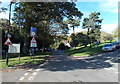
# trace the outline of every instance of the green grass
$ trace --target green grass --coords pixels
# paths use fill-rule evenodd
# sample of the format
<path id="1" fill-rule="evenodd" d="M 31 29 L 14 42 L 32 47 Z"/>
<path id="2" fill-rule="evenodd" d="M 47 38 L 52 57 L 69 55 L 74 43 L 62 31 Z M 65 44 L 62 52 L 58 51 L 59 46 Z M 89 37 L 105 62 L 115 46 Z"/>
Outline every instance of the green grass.
<path id="1" fill-rule="evenodd" d="M 64 51 L 70 55 L 77 56 L 90 56 L 95 54 L 100 53 L 102 52 L 102 48 L 105 43 L 102 43 L 97 46 L 93 46 L 93 43 L 91 49 L 89 46 L 91 45 L 89 45 L 86 47 L 82 46 L 78 48 L 77 46 L 77 49 L 72 49 L 74 48 Z"/>
<path id="2" fill-rule="evenodd" d="M 13 58 L 9 58 L 9 62 L 7 67 L 6 63 L 6 59 L 4 59 L 0 60 L 1 64 L 0 63 L 0 68 L 5 68 L 18 66 L 22 65 L 35 64 L 41 63 L 50 55 L 36 55 L 35 57 L 34 55 L 34 60 L 33 62 L 32 56 L 28 56 L 20 57 L 20 64 L 19 62 L 19 58 L 17 57 Z"/>

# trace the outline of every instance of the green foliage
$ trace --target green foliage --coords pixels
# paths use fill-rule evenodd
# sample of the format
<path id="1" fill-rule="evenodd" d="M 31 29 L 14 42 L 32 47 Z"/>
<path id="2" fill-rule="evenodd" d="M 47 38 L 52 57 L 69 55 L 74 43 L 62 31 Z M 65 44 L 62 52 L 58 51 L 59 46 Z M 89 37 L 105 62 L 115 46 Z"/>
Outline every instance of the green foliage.
<path id="1" fill-rule="evenodd" d="M 22 35 L 24 38 L 25 45 L 24 48 L 27 48 L 23 50 L 27 50 L 28 48 L 28 40 L 31 26 L 32 27 L 36 27 L 37 29 L 37 37 L 39 42 L 40 40 L 40 44 L 38 43 L 39 46 L 45 48 L 45 47 L 49 47 L 50 45 L 54 44 L 57 34 L 58 35 L 64 35 L 68 34 L 69 29 L 67 24 L 64 22 L 64 18 L 71 19 L 69 18 L 73 19 L 75 17 L 81 18 L 82 14 L 75 6 L 75 3 L 71 2 L 39 2 L 20 2 L 16 4 L 14 16 L 13 20 L 15 25 L 20 28 L 23 34 Z"/>
<path id="2" fill-rule="evenodd" d="M 71 37 L 70 44 L 71 46 L 75 47 L 79 46 L 77 45 L 80 44 L 86 46 L 87 46 L 87 45 L 89 42 L 88 38 L 87 40 L 88 36 L 82 33 L 78 33 L 76 34 L 71 34 L 70 39 Z"/>
<path id="3" fill-rule="evenodd" d="M 106 41 L 104 42 L 109 41 L 111 42 L 114 38 L 113 35 L 102 31 L 101 34 L 101 40 Z"/>
<path id="4" fill-rule="evenodd" d="M 58 48 L 60 50 L 65 50 L 70 48 L 63 43 L 61 43 Z"/>
<path id="5" fill-rule="evenodd" d="M 72 29 L 73 27 L 73 33 L 75 33 L 75 27 L 81 26 L 80 25 L 80 19 L 82 18 L 78 18 L 74 17 L 74 18 L 71 19 L 71 18 L 65 21 L 65 23 L 69 24 Z M 81 15 L 83 15 L 82 13 Z"/>
<path id="6" fill-rule="evenodd" d="M 90 18 L 84 18 L 82 27 L 84 28 L 82 29 L 87 29 L 87 33 L 90 44 L 92 43 L 90 42 L 99 41 L 100 41 L 100 35 L 101 31 L 100 33 L 102 19 L 99 19 L 99 17 L 100 13 L 98 12 L 94 12 L 90 14 L 89 17 Z"/>
<path id="7" fill-rule="evenodd" d="M 119 27 L 115 29 L 113 33 L 114 38 L 116 38 L 120 39 L 120 27 Z"/>

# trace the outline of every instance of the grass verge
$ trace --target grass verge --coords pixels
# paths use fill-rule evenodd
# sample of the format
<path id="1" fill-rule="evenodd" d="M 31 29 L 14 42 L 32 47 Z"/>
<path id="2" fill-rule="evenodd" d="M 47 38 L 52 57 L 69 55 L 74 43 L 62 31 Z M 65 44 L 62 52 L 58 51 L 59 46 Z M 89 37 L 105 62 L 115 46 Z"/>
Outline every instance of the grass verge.
<path id="1" fill-rule="evenodd" d="M 90 56 L 95 54 L 100 53 L 102 52 L 102 48 L 104 44 L 105 43 L 102 43 L 97 46 L 92 46 L 91 49 L 88 45 L 87 47 L 82 46 L 78 48 L 77 46 L 77 49 L 72 49 L 74 48 L 64 51 L 68 54 L 74 56 Z"/>
<path id="2" fill-rule="evenodd" d="M 0 63 L 0 68 L 4 68 L 13 67 L 24 65 L 28 65 L 41 63 L 46 60 L 49 56 L 50 55 L 36 55 L 35 57 L 34 55 L 34 60 L 33 62 L 32 56 L 28 56 L 20 57 L 20 61 L 19 63 L 19 58 L 17 57 L 13 58 L 9 58 L 9 62 L 7 67 L 6 63 L 6 59 L 2 59 L 0 60 L 1 64 Z"/>

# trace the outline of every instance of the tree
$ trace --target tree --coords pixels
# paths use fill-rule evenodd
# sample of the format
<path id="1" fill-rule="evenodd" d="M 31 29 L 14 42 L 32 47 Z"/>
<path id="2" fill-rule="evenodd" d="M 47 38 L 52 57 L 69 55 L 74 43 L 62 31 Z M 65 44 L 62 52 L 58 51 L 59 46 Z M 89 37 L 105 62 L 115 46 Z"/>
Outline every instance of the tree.
<path id="1" fill-rule="evenodd" d="M 95 41 L 99 41 L 100 39 L 100 34 L 101 24 L 100 24 L 102 21 L 102 19 L 99 19 L 99 17 L 100 13 L 98 12 L 94 12 L 90 14 L 89 17 L 90 18 L 84 18 L 82 27 L 84 28 L 82 29 L 87 29 L 87 33 L 90 45 L 91 48 L 91 43 Z"/>
<path id="2" fill-rule="evenodd" d="M 41 37 L 42 41 L 41 39 L 43 49 L 45 48 L 48 43 L 48 39 L 47 38 L 51 37 L 52 35 L 53 39 L 56 37 L 53 37 L 53 36 L 58 34 L 59 33 L 64 34 L 62 33 L 66 34 L 68 31 L 68 25 L 64 23 L 64 18 L 72 18 L 76 16 L 77 17 L 81 17 L 81 12 L 77 10 L 76 6 L 75 8 L 75 3 L 71 2 L 55 2 L 57 3 L 53 2 L 36 2 L 32 3 L 28 2 L 21 2 L 17 5 L 16 5 L 14 17 L 13 19 L 16 24 L 21 26 L 21 29 L 23 29 L 24 43 L 24 48 L 25 52 L 24 50 L 25 53 L 28 48 L 29 33 L 30 33 L 29 31 L 32 26 L 37 28 L 37 35 L 40 40 Z M 50 41 L 49 43 L 51 43 Z M 58 30 L 60 31 L 57 31 Z"/>
<path id="3" fill-rule="evenodd" d="M 71 18 L 65 21 L 65 23 L 69 24 L 72 29 L 73 27 L 73 33 L 75 33 L 75 27 L 81 26 L 80 25 L 80 19 L 82 18 L 75 18 L 77 17 L 73 18 L 71 20 Z M 81 12 L 81 17 L 83 15 Z"/>
<path id="4" fill-rule="evenodd" d="M 7 39 L 6 36 L 7 29 L 9 25 L 9 21 L 6 19 L 2 19 L 1 17 L 0 22 L 0 29 L 2 36 L 1 34 L 2 38 L 1 36 L 2 42 L 2 49 L 7 50 L 6 47 L 8 47 L 4 45 L 4 43 L 6 40 Z"/>
<path id="5" fill-rule="evenodd" d="M 116 38 L 120 39 L 120 27 L 119 27 L 115 29 L 113 33 L 114 38 Z"/>
<path id="6" fill-rule="evenodd" d="M 81 44 L 85 46 L 86 48 L 88 44 L 89 43 L 87 38 L 89 37 L 85 34 L 81 33 L 77 33 L 76 35 L 78 39 L 79 44 Z"/>
<path id="7" fill-rule="evenodd" d="M 107 33 L 102 31 L 101 34 L 101 40 L 105 41 L 106 44 L 106 41 L 110 41 L 110 42 L 114 39 L 112 34 Z"/>
<path id="8" fill-rule="evenodd" d="M 86 35 L 82 33 L 79 33 L 75 34 L 71 34 L 69 38 L 68 37 L 68 41 L 69 41 L 71 46 L 73 47 L 77 47 L 78 45 L 79 44 L 84 45 L 86 47 L 88 43 L 88 41 L 87 37 L 88 39 L 87 35 Z"/>

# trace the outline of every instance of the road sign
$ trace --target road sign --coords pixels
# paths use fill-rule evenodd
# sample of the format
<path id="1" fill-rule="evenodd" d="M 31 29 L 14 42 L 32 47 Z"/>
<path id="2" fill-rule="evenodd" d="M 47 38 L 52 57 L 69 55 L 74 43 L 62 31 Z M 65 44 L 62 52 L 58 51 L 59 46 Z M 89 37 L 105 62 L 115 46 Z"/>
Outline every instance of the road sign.
<path id="1" fill-rule="evenodd" d="M 36 34 L 37 28 L 33 27 L 31 27 L 30 33 L 32 37 L 36 36 Z"/>
<path id="2" fill-rule="evenodd" d="M 4 45 L 12 45 L 12 43 L 10 39 L 9 38 L 5 41 Z"/>
<path id="3" fill-rule="evenodd" d="M 31 43 L 30 47 L 37 47 L 37 43 Z"/>
<path id="4" fill-rule="evenodd" d="M 7 37 L 10 38 L 11 38 L 11 34 L 9 33 L 7 33 Z"/>
<path id="5" fill-rule="evenodd" d="M 35 37 L 33 37 L 31 41 L 31 43 L 37 43 L 35 39 Z"/>
<path id="6" fill-rule="evenodd" d="M 37 47 L 37 43 L 35 39 L 35 37 L 33 37 L 31 41 L 30 47 Z"/>
<path id="7" fill-rule="evenodd" d="M 8 53 L 20 53 L 20 44 L 11 44 L 13 45 L 9 45 Z"/>

